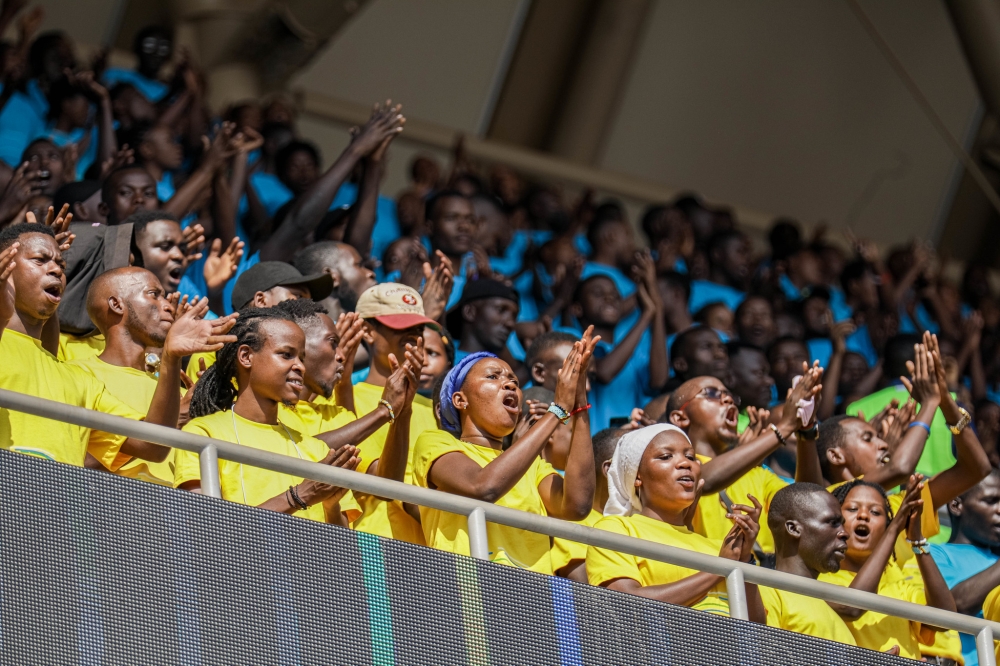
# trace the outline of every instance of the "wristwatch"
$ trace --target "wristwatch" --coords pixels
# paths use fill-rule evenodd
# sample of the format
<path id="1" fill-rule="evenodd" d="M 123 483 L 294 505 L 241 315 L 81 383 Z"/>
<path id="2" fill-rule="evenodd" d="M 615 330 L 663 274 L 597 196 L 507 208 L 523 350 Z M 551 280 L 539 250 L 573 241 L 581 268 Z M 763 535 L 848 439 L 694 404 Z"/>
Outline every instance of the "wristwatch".
<path id="1" fill-rule="evenodd" d="M 949 425 L 949 428 L 953 435 L 959 435 L 965 427 L 971 422 L 971 416 L 969 412 L 962 407 L 958 407 L 961 414 L 961 417 L 955 425 Z"/>

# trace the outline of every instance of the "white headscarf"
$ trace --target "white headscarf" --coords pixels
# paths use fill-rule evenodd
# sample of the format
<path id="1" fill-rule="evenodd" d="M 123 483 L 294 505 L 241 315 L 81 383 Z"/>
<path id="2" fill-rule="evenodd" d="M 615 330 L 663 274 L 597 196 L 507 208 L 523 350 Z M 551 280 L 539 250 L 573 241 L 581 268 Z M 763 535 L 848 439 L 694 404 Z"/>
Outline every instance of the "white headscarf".
<path id="1" fill-rule="evenodd" d="M 671 424 L 657 424 L 626 433 L 618 441 L 608 472 L 608 480 L 609 498 L 604 509 L 604 515 L 613 515 L 628 516 L 641 509 L 635 483 L 641 458 L 649 444 L 658 434 L 673 431 L 678 432 L 691 442 L 685 432 L 676 426 Z"/>

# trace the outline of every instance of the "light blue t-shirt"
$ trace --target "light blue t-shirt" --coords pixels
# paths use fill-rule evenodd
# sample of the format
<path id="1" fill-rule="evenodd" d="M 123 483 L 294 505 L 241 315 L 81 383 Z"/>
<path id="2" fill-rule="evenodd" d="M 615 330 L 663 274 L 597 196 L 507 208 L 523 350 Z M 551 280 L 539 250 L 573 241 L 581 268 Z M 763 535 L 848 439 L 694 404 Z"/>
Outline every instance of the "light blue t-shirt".
<path id="1" fill-rule="evenodd" d="M 704 280 L 692 280 L 691 285 L 689 303 L 689 313 L 694 314 L 710 303 L 721 302 L 734 312 L 746 297 L 746 293 L 732 287 Z"/>
<path id="2" fill-rule="evenodd" d="M 959 583 L 985 570 L 998 561 L 999 557 L 988 550 L 969 544 L 948 544 L 931 544 L 929 548 L 932 556 L 949 588 L 953 588 Z M 968 634 L 960 633 L 965 666 L 978 666 L 978 655 L 976 651 L 975 637 Z M 976 616 L 981 618 L 983 615 L 981 609 Z"/>
<path id="3" fill-rule="evenodd" d="M 651 333 L 647 327 L 635 350 L 620 372 L 609 383 L 593 382 L 588 395 L 588 400 L 592 406 L 590 415 L 592 434 L 610 426 L 610 419 L 618 417 L 630 417 L 632 408 L 643 407 L 653 396 L 649 381 L 649 372 L 651 341 Z M 613 341 L 600 340 L 595 350 L 594 359 L 606 357 L 628 333 L 639 319 L 639 310 L 634 310 L 632 314 L 623 319 L 616 327 Z M 577 335 L 583 334 L 580 327 L 561 326 L 553 329 Z"/>
<path id="4" fill-rule="evenodd" d="M 85 139 L 88 133 L 90 134 L 88 145 L 84 151 L 77 158 L 76 173 L 71 176 L 76 180 L 81 180 L 86 172 L 96 159 L 97 155 L 99 139 L 99 133 L 96 127 L 86 128 L 77 128 L 68 133 L 56 129 L 50 125 L 42 135 L 53 142 L 57 147 L 62 148 L 70 144 L 78 144 Z"/>
<path id="5" fill-rule="evenodd" d="M 163 99 L 169 91 L 169 86 L 157 80 L 147 78 L 135 70 L 120 68 L 108 68 L 104 73 L 102 78 L 105 84 L 109 89 L 121 83 L 126 83 L 131 85 L 150 102 L 157 103 Z"/>
<path id="6" fill-rule="evenodd" d="M 40 115 L 37 107 L 29 96 L 23 92 L 16 90 L 0 112 L 0 159 L 15 169 L 19 166 L 22 155 L 29 143 L 43 133 L 46 121 L 44 113 Z M 0 85 L 0 92 L 4 87 Z"/>

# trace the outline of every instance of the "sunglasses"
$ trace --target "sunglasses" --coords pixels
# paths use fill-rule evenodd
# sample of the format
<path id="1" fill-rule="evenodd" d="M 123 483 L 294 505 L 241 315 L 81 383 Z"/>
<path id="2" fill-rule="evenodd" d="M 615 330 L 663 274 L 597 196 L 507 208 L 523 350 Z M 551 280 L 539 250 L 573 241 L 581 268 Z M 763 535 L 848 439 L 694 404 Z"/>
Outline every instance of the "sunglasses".
<path id="1" fill-rule="evenodd" d="M 721 389 L 714 387 L 705 387 L 689 400 L 680 406 L 680 411 L 684 411 L 691 402 L 700 397 L 716 402 L 723 402 L 724 397 L 728 397 L 736 407 L 740 407 L 740 398 L 729 391 L 725 389 Z"/>

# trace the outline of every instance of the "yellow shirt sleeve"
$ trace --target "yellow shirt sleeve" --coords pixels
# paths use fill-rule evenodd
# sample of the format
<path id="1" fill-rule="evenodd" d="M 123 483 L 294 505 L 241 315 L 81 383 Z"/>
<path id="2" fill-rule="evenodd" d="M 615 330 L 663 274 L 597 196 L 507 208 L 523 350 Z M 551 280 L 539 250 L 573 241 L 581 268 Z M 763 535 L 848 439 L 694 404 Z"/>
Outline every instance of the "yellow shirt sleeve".
<path id="1" fill-rule="evenodd" d="M 88 445 L 88 452 L 104 465 L 108 470 L 115 471 L 130 459 L 126 457 L 118 455 L 121 447 L 128 437 L 96 430 L 91 430 Z M 116 398 L 102 385 L 96 396 L 91 409 L 112 415 L 139 421 L 145 419 L 145 414 L 141 414 Z"/>
<path id="2" fill-rule="evenodd" d="M 194 452 L 179 449 L 175 449 L 175 465 L 173 486 L 176 488 L 189 481 L 200 481 L 200 455 Z M 182 430 L 189 433 L 207 437 L 211 436 L 207 430 L 196 423 L 188 423 Z"/>
<path id="3" fill-rule="evenodd" d="M 413 450 L 413 474 L 414 484 L 422 487 L 429 488 L 429 473 L 432 466 L 437 459 L 450 452 L 465 452 L 462 444 L 448 433 L 441 431 L 426 431 L 418 437 Z"/>
<path id="4" fill-rule="evenodd" d="M 642 576 L 639 566 L 638 559 L 634 556 L 611 550 L 591 546 L 587 548 L 586 567 L 589 584 L 596 586 L 618 579 L 625 578 L 631 579 L 641 584 Z M 632 536 L 621 517 L 615 516 L 605 516 L 595 524 L 596 528 L 621 535 Z"/>

